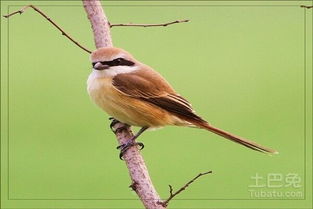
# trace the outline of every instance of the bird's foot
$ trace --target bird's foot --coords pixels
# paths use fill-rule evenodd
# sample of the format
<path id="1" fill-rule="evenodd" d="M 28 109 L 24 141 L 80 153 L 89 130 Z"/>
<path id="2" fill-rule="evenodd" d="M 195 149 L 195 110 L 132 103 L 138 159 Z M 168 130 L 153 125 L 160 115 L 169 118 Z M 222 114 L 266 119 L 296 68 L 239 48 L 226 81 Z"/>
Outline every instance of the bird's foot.
<path id="1" fill-rule="evenodd" d="M 117 146 L 117 149 L 121 149 L 120 150 L 119 158 L 122 160 L 123 160 L 123 156 L 126 152 L 127 150 L 133 146 L 140 146 L 139 150 L 140 149 L 141 151 L 144 147 L 144 144 L 143 143 L 134 141 L 134 139 L 132 138 L 130 139 L 124 144 Z"/>
<path id="2" fill-rule="evenodd" d="M 125 124 L 123 123 L 123 126 L 120 127 L 115 129 L 114 127 L 117 123 L 121 123 L 123 122 L 121 122 L 116 119 L 112 117 L 111 117 L 108 119 L 112 121 L 110 125 L 110 128 L 113 133 L 116 134 L 119 132 L 120 132 L 130 127 L 128 124 Z"/>
<path id="3" fill-rule="evenodd" d="M 142 127 L 138 132 L 138 133 L 129 139 L 128 138 L 127 142 L 121 145 L 117 146 L 117 149 L 120 149 L 119 159 L 123 160 L 123 156 L 130 147 L 135 146 L 140 146 L 139 150 L 140 149 L 141 151 L 144 147 L 144 144 L 140 142 L 136 142 L 135 140 L 146 130 L 150 127 Z M 123 123 L 122 124 L 120 127 L 116 128 L 114 127 L 117 123 L 121 123 L 121 122 L 112 117 L 111 117 L 108 119 L 112 121 L 110 125 L 110 127 L 113 133 L 116 134 L 117 134 L 125 130 L 128 130 L 130 127 L 130 125 Z"/>
<path id="4" fill-rule="evenodd" d="M 119 121 L 112 117 L 110 117 L 109 119 L 110 121 L 111 119 L 110 128 L 112 131 L 112 132 L 116 133 L 116 131 L 113 127 L 118 123 L 119 123 Z"/>

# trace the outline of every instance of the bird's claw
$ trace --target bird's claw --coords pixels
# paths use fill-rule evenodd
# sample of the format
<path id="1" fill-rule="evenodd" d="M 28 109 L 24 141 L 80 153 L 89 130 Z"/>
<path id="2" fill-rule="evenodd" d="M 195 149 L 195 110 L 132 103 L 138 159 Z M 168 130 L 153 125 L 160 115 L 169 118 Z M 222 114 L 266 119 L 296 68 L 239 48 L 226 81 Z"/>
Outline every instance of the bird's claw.
<path id="1" fill-rule="evenodd" d="M 124 144 L 117 146 L 116 148 L 121 150 L 119 156 L 120 159 L 123 160 L 123 156 L 126 152 L 127 150 L 133 146 L 140 146 L 139 150 L 142 150 L 144 148 L 144 144 L 140 142 L 135 142 L 135 141 L 131 139 L 130 141 Z"/>
<path id="2" fill-rule="evenodd" d="M 114 128 L 115 125 L 120 122 L 121 121 L 119 121 L 112 117 L 111 117 L 108 119 L 112 121 L 110 125 L 110 130 L 111 128 L 112 132 L 116 133 L 116 130 Z"/>

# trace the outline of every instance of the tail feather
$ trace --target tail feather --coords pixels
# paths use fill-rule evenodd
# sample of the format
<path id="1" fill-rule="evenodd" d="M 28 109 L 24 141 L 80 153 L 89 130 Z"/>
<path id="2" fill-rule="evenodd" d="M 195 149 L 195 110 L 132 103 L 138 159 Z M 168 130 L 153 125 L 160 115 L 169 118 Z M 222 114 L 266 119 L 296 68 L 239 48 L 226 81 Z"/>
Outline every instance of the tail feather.
<path id="1" fill-rule="evenodd" d="M 223 137 L 240 144 L 249 148 L 263 153 L 277 154 L 279 153 L 275 150 L 270 148 L 265 147 L 254 142 L 232 134 L 223 130 L 212 126 L 207 123 L 200 123 L 202 124 L 197 124 L 198 126 Z"/>

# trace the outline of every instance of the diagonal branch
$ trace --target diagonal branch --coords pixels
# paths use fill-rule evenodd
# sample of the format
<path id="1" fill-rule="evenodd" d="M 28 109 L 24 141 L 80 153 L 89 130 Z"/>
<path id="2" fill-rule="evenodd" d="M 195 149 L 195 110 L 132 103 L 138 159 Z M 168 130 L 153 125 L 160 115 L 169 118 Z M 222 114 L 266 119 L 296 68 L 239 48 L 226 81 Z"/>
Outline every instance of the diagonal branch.
<path id="1" fill-rule="evenodd" d="M 213 173 L 211 172 L 213 171 L 209 171 L 207 172 L 201 173 L 199 174 L 188 182 L 182 187 L 174 193 L 173 192 L 173 188 L 170 184 L 169 187 L 170 191 L 170 195 L 167 200 L 163 201 L 164 202 L 159 202 L 159 204 L 164 205 L 162 206 L 166 207 L 172 199 L 187 188 L 191 184 L 196 180 L 202 176 L 209 174 Z"/>
<path id="2" fill-rule="evenodd" d="M 124 23 L 120 24 L 110 24 L 111 29 L 113 27 L 122 26 L 126 26 L 143 27 L 153 27 L 164 26 L 164 27 L 169 25 L 188 22 L 191 20 L 187 20 L 187 19 L 185 20 L 178 20 L 170 22 L 157 24 L 138 24 L 130 23 L 122 24 Z"/>
<path id="3" fill-rule="evenodd" d="M 159 203 L 161 199 L 156 190 L 153 184 L 148 171 L 147 167 L 141 154 L 139 149 L 135 146 L 129 148 L 123 156 L 123 160 L 124 160 L 129 171 L 129 174 L 131 178 L 132 183 L 130 186 L 137 194 L 141 200 L 146 209 L 164 209 L 167 207 Z M 113 120 L 112 125 L 112 129 L 115 134 L 120 145 L 127 143 L 128 140 L 134 136 L 131 130 L 131 127 L 126 124 Z"/>
<path id="4" fill-rule="evenodd" d="M 33 5 L 28 5 L 21 8 L 21 9 L 11 13 L 3 16 L 3 17 L 8 18 L 12 16 L 17 14 L 21 14 L 25 12 L 28 8 L 32 8 L 33 9 L 37 12 L 47 20 L 53 25 L 66 37 L 76 45 L 80 48 L 89 53 L 91 53 L 91 51 L 84 47 L 75 40 L 59 26 L 49 17 L 43 12 L 39 9 Z"/>
<path id="5" fill-rule="evenodd" d="M 304 5 L 300 5 L 301 9 L 302 8 L 310 9 L 313 8 L 312 4 L 311 6 Z"/>

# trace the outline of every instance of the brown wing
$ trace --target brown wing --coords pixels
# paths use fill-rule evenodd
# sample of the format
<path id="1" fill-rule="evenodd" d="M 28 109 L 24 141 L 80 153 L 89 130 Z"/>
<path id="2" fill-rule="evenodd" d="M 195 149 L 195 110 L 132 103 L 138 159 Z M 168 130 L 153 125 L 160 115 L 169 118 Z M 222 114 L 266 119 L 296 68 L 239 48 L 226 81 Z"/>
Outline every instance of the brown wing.
<path id="1" fill-rule="evenodd" d="M 113 79 L 113 86 L 118 90 L 124 94 L 131 97 L 136 98 L 143 101 L 148 102 L 173 114 L 182 119 L 191 122 L 197 121 L 200 122 L 206 122 L 198 116 L 197 116 L 192 108 L 191 104 L 185 99 L 176 93 L 170 85 L 161 75 L 154 71 L 146 69 L 148 70 L 140 70 L 129 73 L 121 74 L 116 75 Z"/>
<path id="2" fill-rule="evenodd" d="M 174 89 L 170 85 L 160 74 L 152 70 L 148 69 L 143 69 L 145 70 L 140 70 L 129 73 L 119 74 L 113 77 L 113 86 L 115 87 L 123 93 L 129 96 L 138 98 L 141 97 L 156 97 L 163 96 L 168 94 L 175 93 Z"/>

